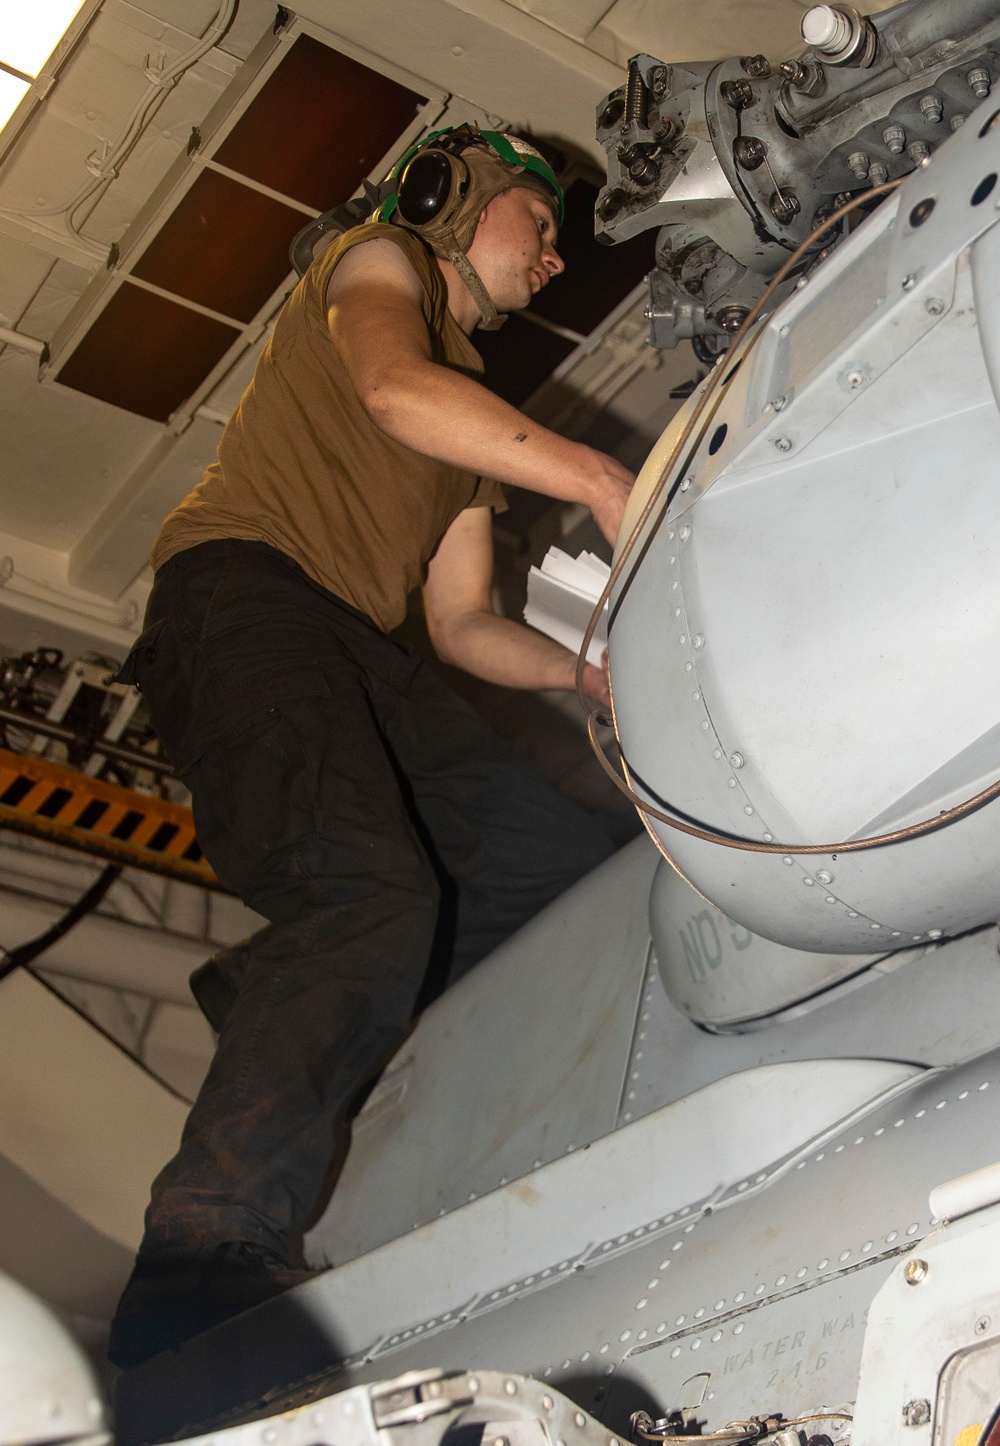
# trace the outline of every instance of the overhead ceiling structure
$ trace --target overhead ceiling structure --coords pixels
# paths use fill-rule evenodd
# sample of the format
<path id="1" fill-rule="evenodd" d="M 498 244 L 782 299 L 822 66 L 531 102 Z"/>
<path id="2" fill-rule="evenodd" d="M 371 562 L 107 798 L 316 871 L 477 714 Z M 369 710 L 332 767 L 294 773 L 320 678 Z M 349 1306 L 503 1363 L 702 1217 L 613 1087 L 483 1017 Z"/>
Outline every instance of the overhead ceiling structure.
<path id="1" fill-rule="evenodd" d="M 138 628 L 149 581 L 145 560 L 161 519 L 201 476 L 291 284 L 286 244 L 308 218 L 356 193 L 364 176 L 380 176 L 405 144 L 434 125 L 467 119 L 522 128 L 558 149 L 580 184 L 576 208 L 587 228 L 588 172 L 602 155 L 593 138 L 594 106 L 620 80 L 622 63 L 640 47 L 672 60 L 720 56 L 738 49 L 790 53 L 798 49 L 799 0 L 709 0 L 695 7 L 669 0 L 469 0 L 303 0 L 294 13 L 267 0 L 84 0 L 54 53 L 30 70 L 5 60 L 0 32 L 0 85 L 23 97 L 0 134 L 0 401 L 4 484 L 0 498 L 0 641 L 13 648 L 43 643 L 123 654 Z M 531 388 L 541 384 L 622 300 L 645 267 L 638 257 L 627 266 L 613 257 L 583 278 L 578 301 L 567 292 L 534 340 Z"/>

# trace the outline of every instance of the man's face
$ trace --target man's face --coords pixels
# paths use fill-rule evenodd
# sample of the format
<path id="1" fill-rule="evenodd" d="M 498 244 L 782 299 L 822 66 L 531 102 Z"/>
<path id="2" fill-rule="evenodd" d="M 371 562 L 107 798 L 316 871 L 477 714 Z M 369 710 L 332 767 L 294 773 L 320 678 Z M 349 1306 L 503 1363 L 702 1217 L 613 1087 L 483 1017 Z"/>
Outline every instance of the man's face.
<path id="1" fill-rule="evenodd" d="M 527 307 L 533 296 L 565 267 L 555 248 L 557 226 L 553 209 L 538 191 L 518 185 L 493 200 L 483 212 L 468 256 L 500 312 L 516 311 Z"/>

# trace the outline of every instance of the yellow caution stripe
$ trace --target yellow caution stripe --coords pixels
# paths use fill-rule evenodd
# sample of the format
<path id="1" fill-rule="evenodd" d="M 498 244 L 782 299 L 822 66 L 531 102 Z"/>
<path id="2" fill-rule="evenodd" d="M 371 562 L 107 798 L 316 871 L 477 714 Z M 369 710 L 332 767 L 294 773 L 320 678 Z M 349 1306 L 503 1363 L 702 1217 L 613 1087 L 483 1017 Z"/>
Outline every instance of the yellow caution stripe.
<path id="1" fill-rule="evenodd" d="M 0 828 L 5 828 L 140 869 L 216 889 L 222 888 L 198 846 L 190 808 L 94 778 L 63 765 L 0 748 Z"/>

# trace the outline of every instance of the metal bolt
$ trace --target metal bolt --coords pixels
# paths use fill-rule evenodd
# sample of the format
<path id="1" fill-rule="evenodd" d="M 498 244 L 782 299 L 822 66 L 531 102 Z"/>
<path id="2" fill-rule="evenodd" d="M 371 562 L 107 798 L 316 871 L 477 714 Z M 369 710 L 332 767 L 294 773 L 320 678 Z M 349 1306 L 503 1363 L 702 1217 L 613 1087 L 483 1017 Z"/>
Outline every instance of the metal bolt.
<path id="1" fill-rule="evenodd" d="M 552 1397 L 548 1395 L 544 1395 L 542 1398 L 542 1405 L 544 1410 L 549 1411 L 553 1409 L 554 1402 Z"/>
<path id="2" fill-rule="evenodd" d="M 882 134 L 883 142 L 891 153 L 898 154 L 902 152 L 906 141 L 906 136 L 904 128 L 897 124 L 892 124 L 885 127 Z"/>
<path id="3" fill-rule="evenodd" d="M 718 323 L 726 332 L 732 334 L 738 331 L 747 314 L 748 308 L 739 306 L 730 306 L 723 309 L 717 317 Z"/>
<path id="4" fill-rule="evenodd" d="M 744 760 L 743 755 L 738 752 L 733 752 L 729 757 L 729 762 L 734 769 L 741 769 L 744 765 Z"/>
<path id="5" fill-rule="evenodd" d="M 945 311 L 945 304 L 943 300 L 939 298 L 932 297 L 927 299 L 925 303 L 925 308 L 928 313 L 933 316 L 939 316 Z"/>
<path id="6" fill-rule="evenodd" d="M 925 1260 L 918 1258 L 910 1258 L 903 1269 L 903 1276 L 907 1284 L 914 1286 L 919 1285 L 926 1277 L 929 1271 L 929 1265 Z"/>
<path id="7" fill-rule="evenodd" d="M 649 155 L 643 155 L 636 158 L 628 167 L 628 173 L 631 179 L 643 188 L 647 188 L 656 182 L 659 176 L 659 168 L 655 160 Z"/>
<path id="8" fill-rule="evenodd" d="M 755 78 L 766 79 L 771 76 L 771 66 L 766 56 L 762 54 L 741 58 L 741 66 L 748 75 Z"/>
<path id="9" fill-rule="evenodd" d="M 649 74 L 649 81 L 652 94 L 656 100 L 661 100 L 669 92 L 669 71 L 667 67 L 660 65 L 652 68 Z"/>
<path id="10" fill-rule="evenodd" d="M 511 1377 L 504 1381 L 504 1389 L 507 1394 L 512 1395 L 517 1393 L 517 1384 Z"/>
<path id="11" fill-rule="evenodd" d="M 689 490 L 692 484 L 692 477 L 685 477 L 680 484 L 680 489 L 683 493 Z"/>
<path id="12" fill-rule="evenodd" d="M 788 398 L 784 395 L 779 395 L 778 397 L 774 398 L 771 404 L 774 411 L 779 412 L 783 410 L 788 404 Z"/>
<path id="13" fill-rule="evenodd" d="M 574 1416 L 574 1422 L 578 1428 L 583 1429 L 586 1424 L 586 1418 L 582 1412 L 577 1412 Z"/>
<path id="14" fill-rule="evenodd" d="M 870 166 L 868 178 L 872 186 L 878 186 L 884 184 L 888 179 L 888 170 L 885 165 L 875 162 Z"/>
<path id="15" fill-rule="evenodd" d="M 844 379 L 848 386 L 853 389 L 857 389 L 863 385 L 865 380 L 864 374 L 860 371 L 855 369 L 845 373 Z"/>
<path id="16" fill-rule="evenodd" d="M 773 193 L 769 201 L 770 208 L 776 220 L 782 224 L 787 224 L 801 209 L 800 201 L 793 191 L 785 189 Z"/>
<path id="17" fill-rule="evenodd" d="M 779 65 L 779 73 L 791 84 L 801 83 L 806 74 L 806 66 L 798 60 L 786 60 Z"/>
<path id="18" fill-rule="evenodd" d="M 969 71 L 966 77 L 967 83 L 975 96 L 980 99 L 984 98 L 990 94 L 991 82 L 989 72 L 983 67 L 977 67 Z"/>
<path id="19" fill-rule="evenodd" d="M 832 876 L 827 870 L 818 870 L 816 873 L 816 880 L 825 885 L 829 885 L 833 880 Z"/>
<path id="20" fill-rule="evenodd" d="M 904 291 L 909 292 L 917 285 L 917 273 L 909 273 L 904 278 L 901 284 Z"/>
<path id="21" fill-rule="evenodd" d="M 919 108 L 922 115 L 929 123 L 940 123 L 943 113 L 942 100 L 936 95 L 929 93 L 921 97 L 919 103 Z"/>
<path id="22" fill-rule="evenodd" d="M 779 436 L 774 442 L 776 449 L 784 453 L 789 452 L 793 446 L 792 440 L 786 436 Z"/>
<path id="23" fill-rule="evenodd" d="M 909 1401 L 903 1408 L 903 1420 L 905 1425 L 913 1427 L 925 1425 L 931 1420 L 931 1409 L 930 1402 L 924 1398 Z"/>
<path id="24" fill-rule="evenodd" d="M 733 154 L 737 162 L 743 169 L 752 170 L 757 169 L 765 160 L 766 148 L 763 142 L 759 138 L 752 136 L 740 136 L 733 142 Z"/>
<path id="25" fill-rule="evenodd" d="M 949 124 L 953 132 L 957 131 L 965 124 L 966 116 L 960 113 L 957 113 L 951 117 Z"/>
<path id="26" fill-rule="evenodd" d="M 974 1326 L 974 1332 L 978 1335 L 984 1335 L 988 1330 L 991 1323 L 991 1319 L 987 1314 L 977 1319 Z"/>
<path id="27" fill-rule="evenodd" d="M 470 1375 L 467 1382 L 468 1390 L 475 1395 L 480 1390 L 480 1382 L 478 1378 Z"/>
<path id="28" fill-rule="evenodd" d="M 856 151 L 849 154 L 847 158 L 847 166 L 858 180 L 863 180 L 867 178 L 870 164 L 870 159 L 864 151 Z"/>
<path id="29" fill-rule="evenodd" d="M 907 152 L 914 164 L 921 165 L 926 164 L 930 157 L 930 152 L 929 147 L 925 141 L 921 140 L 913 140 L 907 147 Z"/>
<path id="30" fill-rule="evenodd" d="M 729 80 L 722 83 L 720 87 L 720 96 L 723 102 L 736 110 L 743 110 L 754 103 L 754 91 L 748 82 L 744 80 Z"/>

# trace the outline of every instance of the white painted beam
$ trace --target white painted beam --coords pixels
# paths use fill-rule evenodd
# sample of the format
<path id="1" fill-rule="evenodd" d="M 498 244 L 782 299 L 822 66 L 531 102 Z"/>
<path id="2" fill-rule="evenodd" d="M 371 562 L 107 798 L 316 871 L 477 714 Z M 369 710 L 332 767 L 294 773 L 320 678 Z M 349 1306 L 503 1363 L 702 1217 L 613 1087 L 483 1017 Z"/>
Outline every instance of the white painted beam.
<path id="1" fill-rule="evenodd" d="M 123 921 L 94 913 L 83 919 L 64 937 L 38 957 L 37 966 L 70 977 L 146 995 L 157 1000 L 190 1007 L 194 1004 L 188 985 L 189 974 L 214 952 L 214 944 Z M 65 913 L 65 906 L 9 892 L 0 893 L 0 938 L 8 951 L 41 934 Z"/>
<path id="2" fill-rule="evenodd" d="M 6 532 L 0 534 L 0 646 L 19 652 L 39 646 L 58 646 L 69 659 L 89 650 L 124 659 L 138 630 L 150 585 L 139 578 L 113 602 L 73 586 L 67 577 L 67 553 Z"/>
<path id="3" fill-rule="evenodd" d="M 163 435 L 69 553 L 68 577 L 71 583 L 107 599 L 117 599 L 147 565 L 150 549 L 165 516 L 185 497 L 200 480 L 206 466 L 214 459 L 221 429 L 216 421 L 197 416 L 181 436 Z"/>
<path id="4" fill-rule="evenodd" d="M 362 7 L 350 0 L 303 0 L 295 5 L 297 16 L 328 29 L 333 46 L 340 36 L 372 54 L 376 67 L 378 56 L 426 79 L 430 85 L 461 96 L 533 133 L 583 153 L 603 169 L 606 156 L 595 140 L 595 108 L 607 92 L 623 82 L 622 70 L 578 41 L 504 0 L 423 0 L 420 5 L 400 6 L 396 0 L 370 0 Z"/>

